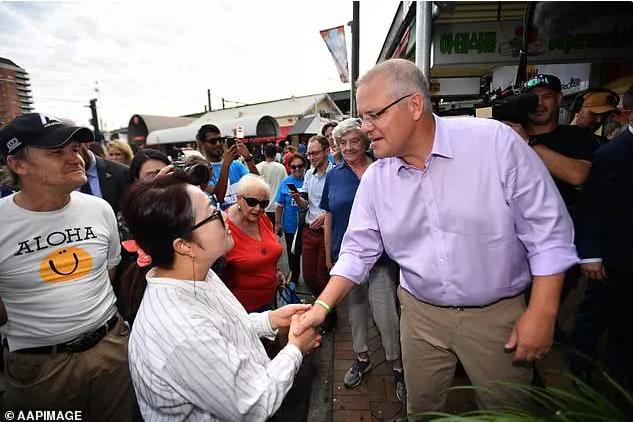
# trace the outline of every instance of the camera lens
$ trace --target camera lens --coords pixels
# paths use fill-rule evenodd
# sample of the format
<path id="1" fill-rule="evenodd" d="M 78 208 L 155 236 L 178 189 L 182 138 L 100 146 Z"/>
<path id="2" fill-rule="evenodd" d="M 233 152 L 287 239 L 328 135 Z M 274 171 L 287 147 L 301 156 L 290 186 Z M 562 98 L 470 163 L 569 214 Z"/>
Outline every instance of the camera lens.
<path id="1" fill-rule="evenodd" d="M 202 164 L 196 164 L 185 168 L 184 171 L 188 178 L 191 184 L 199 186 L 208 184 L 210 177 L 210 172 L 208 167 Z"/>

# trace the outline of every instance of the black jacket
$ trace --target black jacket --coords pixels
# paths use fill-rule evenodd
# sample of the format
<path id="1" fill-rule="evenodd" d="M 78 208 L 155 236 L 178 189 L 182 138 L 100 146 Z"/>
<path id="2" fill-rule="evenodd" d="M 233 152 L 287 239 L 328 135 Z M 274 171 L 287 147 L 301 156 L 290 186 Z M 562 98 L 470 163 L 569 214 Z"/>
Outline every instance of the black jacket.
<path id="1" fill-rule="evenodd" d="M 579 203 L 576 224 L 576 245 L 581 259 L 602 258 L 605 265 L 629 266 L 633 259 L 633 133 L 627 128 L 624 132 L 598 150 L 594 157 L 591 173 L 586 183 L 584 192 Z"/>
<path id="2" fill-rule="evenodd" d="M 107 201 L 111 206 L 116 214 L 119 212 L 123 195 L 128 186 L 128 176 L 129 170 L 128 166 L 112 161 L 103 159 L 95 155 L 99 182 L 103 199 Z"/>

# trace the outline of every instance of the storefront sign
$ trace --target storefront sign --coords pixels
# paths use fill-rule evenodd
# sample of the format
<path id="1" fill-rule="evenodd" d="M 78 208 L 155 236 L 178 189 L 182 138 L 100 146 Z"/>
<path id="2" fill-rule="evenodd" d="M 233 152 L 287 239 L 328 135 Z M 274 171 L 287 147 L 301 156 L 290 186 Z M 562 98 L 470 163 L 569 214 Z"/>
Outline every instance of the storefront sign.
<path id="1" fill-rule="evenodd" d="M 522 44 L 523 32 L 522 21 L 502 21 L 500 22 L 482 22 L 458 24 L 439 24 L 434 27 L 433 46 L 433 66 L 474 65 L 493 65 L 516 64 Z M 539 33 L 536 29 L 529 34 L 528 59 L 531 63 L 553 63 L 590 62 L 610 60 L 622 60 L 633 56 L 633 22 L 622 17 L 599 19 L 566 35 L 551 38 Z"/>

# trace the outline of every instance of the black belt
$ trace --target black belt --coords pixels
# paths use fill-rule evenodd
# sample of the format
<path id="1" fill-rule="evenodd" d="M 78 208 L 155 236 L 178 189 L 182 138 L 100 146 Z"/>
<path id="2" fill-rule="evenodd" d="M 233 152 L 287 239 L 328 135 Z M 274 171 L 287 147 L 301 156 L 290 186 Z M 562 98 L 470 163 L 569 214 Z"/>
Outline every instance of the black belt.
<path id="1" fill-rule="evenodd" d="M 469 306 L 447 305 L 449 306 L 442 305 L 438 305 L 417 299 L 421 302 L 434 307 L 445 309 L 449 309 L 453 310 L 462 311 L 468 309 L 484 309 L 488 307 L 496 304 L 502 301 L 514 298 L 524 293 L 520 293 L 513 296 L 501 298 L 490 303 L 483 305 Z"/>
<path id="2" fill-rule="evenodd" d="M 46 346 L 22 349 L 14 351 L 17 353 L 26 354 L 43 354 L 66 353 L 79 353 L 87 351 L 97 345 L 109 331 L 113 329 L 116 324 L 119 320 L 119 315 L 117 314 L 97 329 L 87 333 L 83 333 L 74 339 L 66 343 L 50 346 Z"/>

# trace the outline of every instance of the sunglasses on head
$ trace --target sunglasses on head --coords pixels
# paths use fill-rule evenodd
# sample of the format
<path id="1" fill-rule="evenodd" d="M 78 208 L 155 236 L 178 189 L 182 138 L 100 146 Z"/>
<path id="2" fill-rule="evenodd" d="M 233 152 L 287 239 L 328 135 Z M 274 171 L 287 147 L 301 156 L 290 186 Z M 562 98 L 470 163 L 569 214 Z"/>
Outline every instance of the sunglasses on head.
<path id="1" fill-rule="evenodd" d="M 198 223 L 193 226 L 190 230 L 190 232 L 192 232 L 203 225 L 216 219 L 219 219 L 221 223 L 223 228 L 226 228 L 224 220 L 220 209 L 215 209 L 210 216 L 204 219 Z"/>
<path id="2" fill-rule="evenodd" d="M 299 169 L 303 169 L 305 166 L 302 164 L 298 164 L 300 165 L 292 165 L 290 166 L 292 170 Z"/>
<path id="3" fill-rule="evenodd" d="M 270 203 L 270 200 L 267 199 L 263 200 L 259 200 L 255 198 L 243 197 L 246 203 L 249 207 L 255 207 L 259 204 L 264 210 Z"/>

